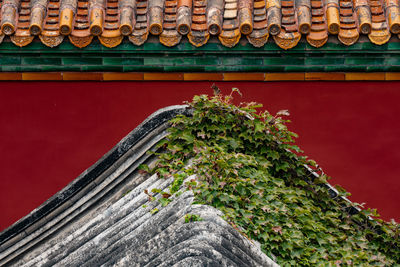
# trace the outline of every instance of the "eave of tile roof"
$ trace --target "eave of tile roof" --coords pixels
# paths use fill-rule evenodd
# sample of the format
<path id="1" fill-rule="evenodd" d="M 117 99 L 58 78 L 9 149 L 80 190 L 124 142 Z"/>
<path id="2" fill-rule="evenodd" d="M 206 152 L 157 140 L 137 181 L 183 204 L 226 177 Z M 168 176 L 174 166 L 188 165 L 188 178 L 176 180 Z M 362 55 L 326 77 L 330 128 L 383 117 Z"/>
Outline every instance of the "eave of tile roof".
<path id="1" fill-rule="evenodd" d="M 193 193 L 189 191 L 185 192 L 165 207 L 161 207 L 158 201 L 150 201 L 144 190 L 155 188 L 166 190 L 173 179 L 160 179 L 155 175 L 151 176 L 142 174 L 136 168 L 143 162 L 150 164 L 155 160 L 146 152 L 153 149 L 155 144 L 166 135 L 167 121 L 178 114 L 190 114 L 185 106 L 174 106 L 160 110 L 152 115 L 126 137 L 99 161 L 62 190 L 28 215 L 0 234 L 0 266 L 7 266 L 136 266 L 192 266 L 196 265 L 235 266 L 279 266 L 264 254 L 256 243 L 246 238 L 221 218 L 221 213 L 212 207 L 201 205 L 192 205 Z M 202 221 L 185 223 L 185 214 L 196 214 L 201 216 Z M 149 212 L 154 208 L 160 209 L 155 215 Z"/>
<path id="2" fill-rule="evenodd" d="M 0 42 L 4 39 L 5 35 L 9 35 L 14 44 L 21 47 L 30 44 L 37 35 L 42 43 L 50 47 L 58 46 L 67 37 L 77 47 L 87 47 L 95 37 L 106 47 L 117 47 L 126 36 L 134 45 L 143 45 L 147 40 L 149 35 L 159 36 L 159 42 L 166 46 L 176 46 L 185 35 L 192 45 L 199 47 L 207 43 L 212 35 L 227 47 L 235 47 L 243 35 L 255 47 L 264 47 L 270 36 L 281 49 L 289 49 L 295 47 L 303 35 L 309 44 L 315 47 L 322 47 L 327 41 L 329 35 L 337 35 L 338 40 L 345 45 L 351 45 L 357 42 L 361 35 L 367 35 L 371 42 L 378 45 L 386 44 L 392 36 L 400 33 L 399 0 L 269 0 L 124 0 L 3 0 L 1 4 L 0 22 Z"/>

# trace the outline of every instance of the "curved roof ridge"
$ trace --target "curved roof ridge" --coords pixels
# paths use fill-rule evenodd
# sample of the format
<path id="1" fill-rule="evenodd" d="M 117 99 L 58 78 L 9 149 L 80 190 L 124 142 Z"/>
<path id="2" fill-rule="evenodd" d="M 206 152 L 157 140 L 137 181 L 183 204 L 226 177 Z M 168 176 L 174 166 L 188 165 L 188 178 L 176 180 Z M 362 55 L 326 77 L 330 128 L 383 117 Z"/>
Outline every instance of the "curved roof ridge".
<path id="1" fill-rule="evenodd" d="M 0 265 L 23 266 L 51 265 L 74 266 L 93 266 L 108 265 L 128 266 L 134 263 L 139 266 L 170 266 L 176 264 L 211 264 L 235 266 L 278 266 L 275 262 L 262 252 L 260 246 L 254 241 L 248 239 L 220 217 L 222 213 L 211 207 L 202 205 L 193 205 L 193 192 L 184 190 L 181 185 L 182 195 L 174 194 L 168 206 L 153 200 L 161 197 L 163 191 L 168 192 L 173 179 L 159 179 L 156 174 L 151 176 L 140 171 L 138 167 L 143 163 L 151 166 L 156 160 L 149 151 L 155 151 L 157 143 L 167 135 L 168 121 L 179 114 L 191 115 L 191 110 L 185 105 L 164 108 L 152 114 L 98 161 L 68 185 L 36 209 L 0 234 Z M 325 184 L 332 198 L 344 198 L 329 184 Z M 308 168 L 308 175 L 303 179 L 314 179 L 317 174 Z M 359 211 L 356 207 L 351 207 L 347 212 L 354 213 Z M 192 215 L 197 215 L 201 220 L 191 220 Z M 189 176 L 185 181 L 191 181 L 196 176 Z M 151 196 L 152 189 L 157 189 Z"/>
<path id="2" fill-rule="evenodd" d="M 127 152 L 149 134 L 167 122 L 178 114 L 188 113 L 186 105 L 174 105 L 159 110 L 150 115 L 149 117 L 133 130 L 108 152 L 94 164 L 81 174 L 69 184 L 46 201 L 37 208 L 0 233 L 0 253 L 4 248 L 4 243 L 18 235 L 22 235 L 26 228 L 45 217 L 51 212 L 65 203 L 75 194 L 76 194 L 86 186 L 109 168 L 115 163 Z"/>
<path id="3" fill-rule="evenodd" d="M 154 113 L 120 142 L 94 165 L 45 203 L 1 234 L 3 238 L 0 249 L 0 265 L 17 266 L 59 265 L 64 266 L 97 266 L 102 265 L 133 266 L 168 266 L 183 264 L 210 264 L 236 266 L 279 266 L 263 252 L 257 242 L 249 240 L 221 218 L 222 213 L 213 207 L 201 205 L 192 205 L 194 198 L 193 191 L 186 191 L 183 184 L 180 189 L 182 193 L 172 196 L 172 200 L 166 207 L 153 198 L 160 198 L 160 194 L 155 194 L 150 198 L 147 192 L 157 189 L 168 192 L 174 178 L 160 179 L 155 175 L 144 174 L 138 170 L 140 163 L 153 164 L 155 159 L 146 152 L 153 150 L 155 146 L 167 133 L 168 121 L 178 114 L 190 115 L 190 110 L 185 106 L 172 106 L 158 111 Z M 60 199 L 62 195 L 64 202 L 59 202 L 52 210 L 48 205 L 55 199 Z M 187 221 L 187 216 L 199 215 L 200 221 Z M 101 173 L 95 169 L 107 162 Z M 185 182 L 194 179 L 195 175 L 186 178 Z M 42 215 L 33 222 L 35 214 Z M 20 226 L 26 219 L 30 224 Z M 82 187 L 76 189 L 76 183 Z M 48 213 L 44 213 L 42 209 L 47 209 Z M 116 152 L 119 158 L 113 157 Z"/>

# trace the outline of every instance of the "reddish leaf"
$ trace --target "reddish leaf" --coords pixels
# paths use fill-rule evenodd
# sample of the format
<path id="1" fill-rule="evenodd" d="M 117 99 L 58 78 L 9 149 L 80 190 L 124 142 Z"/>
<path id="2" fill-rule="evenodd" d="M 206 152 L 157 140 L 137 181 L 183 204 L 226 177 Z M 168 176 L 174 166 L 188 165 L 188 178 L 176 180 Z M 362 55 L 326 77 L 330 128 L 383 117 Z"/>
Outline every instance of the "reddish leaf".
<path id="1" fill-rule="evenodd" d="M 163 198 L 167 198 L 171 197 L 171 194 L 167 193 L 163 193 L 162 196 Z"/>
<path id="2" fill-rule="evenodd" d="M 282 230 L 281 226 L 275 226 L 271 228 L 273 229 L 272 230 L 275 232 L 280 234 L 281 236 L 282 234 Z"/>

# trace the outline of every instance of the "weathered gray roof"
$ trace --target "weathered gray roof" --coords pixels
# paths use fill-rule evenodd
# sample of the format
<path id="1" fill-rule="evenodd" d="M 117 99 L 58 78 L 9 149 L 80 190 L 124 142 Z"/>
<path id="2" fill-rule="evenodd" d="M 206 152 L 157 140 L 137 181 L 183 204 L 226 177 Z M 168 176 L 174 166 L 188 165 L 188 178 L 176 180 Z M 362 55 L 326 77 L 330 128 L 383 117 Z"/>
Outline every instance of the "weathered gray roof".
<path id="1" fill-rule="evenodd" d="M 185 106 L 174 106 L 160 110 L 152 115 L 126 137 L 106 155 L 66 187 L 28 215 L 0 234 L 0 266 L 159 266 L 277 266 L 274 262 L 264 254 L 256 243 L 246 238 L 220 217 L 221 213 L 212 207 L 201 205 L 193 205 L 193 192 L 186 191 L 165 207 L 161 207 L 158 201 L 150 201 L 144 190 L 153 188 L 166 189 L 172 181 L 171 179 L 158 179 L 155 175 L 151 176 L 141 173 L 137 167 L 142 163 L 151 164 L 155 159 L 146 152 L 153 149 L 155 144 L 166 135 L 167 121 L 180 113 L 187 113 Z M 202 221 L 185 223 L 185 214 L 196 214 L 201 216 Z M 159 208 L 158 213 L 150 213 L 155 208 Z"/>

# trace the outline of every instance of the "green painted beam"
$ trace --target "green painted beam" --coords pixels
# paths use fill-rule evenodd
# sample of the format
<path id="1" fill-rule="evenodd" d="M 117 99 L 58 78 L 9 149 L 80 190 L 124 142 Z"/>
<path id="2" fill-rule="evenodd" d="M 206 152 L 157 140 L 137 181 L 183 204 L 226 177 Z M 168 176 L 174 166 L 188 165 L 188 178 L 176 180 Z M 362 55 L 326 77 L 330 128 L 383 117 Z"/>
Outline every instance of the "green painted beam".
<path id="1" fill-rule="evenodd" d="M 271 39 L 263 48 L 256 48 L 246 42 L 241 42 L 233 48 L 227 48 L 214 40 L 201 47 L 196 48 L 185 40 L 176 46 L 169 48 L 159 43 L 157 38 L 153 37 L 142 46 L 136 46 L 127 40 L 115 48 L 105 48 L 98 40 L 94 40 L 88 47 L 81 49 L 74 46 L 67 40 L 57 47 L 50 49 L 37 40 L 22 48 L 16 46 L 6 39 L 0 46 L 0 71 L 31 71 L 35 72 L 46 71 L 106 71 L 129 72 L 133 71 L 142 72 L 250 72 L 315 72 L 392 71 L 400 71 L 400 41 L 396 39 L 382 46 L 376 46 L 363 37 L 354 45 L 348 47 L 340 44 L 333 36 L 323 48 L 313 48 L 304 39 L 293 49 L 287 51 L 280 49 Z"/>

